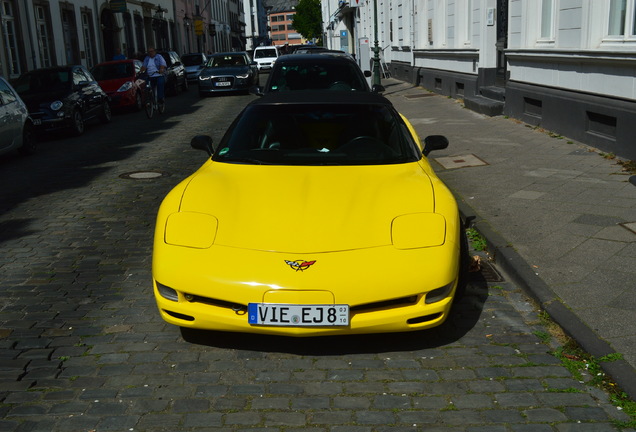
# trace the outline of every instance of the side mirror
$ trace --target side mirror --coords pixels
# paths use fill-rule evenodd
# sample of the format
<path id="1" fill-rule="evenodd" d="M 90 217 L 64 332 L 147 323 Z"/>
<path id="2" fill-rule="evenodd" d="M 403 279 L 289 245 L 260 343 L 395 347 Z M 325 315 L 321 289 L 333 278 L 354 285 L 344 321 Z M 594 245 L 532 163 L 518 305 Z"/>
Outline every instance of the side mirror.
<path id="1" fill-rule="evenodd" d="M 438 150 L 446 149 L 448 147 L 449 143 L 448 139 L 444 136 L 440 135 L 433 135 L 427 136 L 424 140 L 425 145 L 423 152 L 424 156 L 427 156 L 431 151 Z"/>
<path id="2" fill-rule="evenodd" d="M 374 84 L 372 87 L 372 92 L 379 93 L 383 93 L 385 90 L 384 86 L 380 84 Z"/>
<path id="3" fill-rule="evenodd" d="M 190 144 L 193 149 L 202 150 L 206 151 L 211 157 L 214 152 L 213 145 L 213 141 L 211 137 L 207 135 L 197 135 L 192 138 Z"/>
<path id="4" fill-rule="evenodd" d="M 256 66 L 259 64 L 255 61 L 251 61 L 250 64 L 252 66 Z"/>
<path id="5" fill-rule="evenodd" d="M 249 88 L 249 93 L 256 96 L 262 96 L 264 95 L 263 88 L 264 87 L 258 86 L 253 86 Z"/>

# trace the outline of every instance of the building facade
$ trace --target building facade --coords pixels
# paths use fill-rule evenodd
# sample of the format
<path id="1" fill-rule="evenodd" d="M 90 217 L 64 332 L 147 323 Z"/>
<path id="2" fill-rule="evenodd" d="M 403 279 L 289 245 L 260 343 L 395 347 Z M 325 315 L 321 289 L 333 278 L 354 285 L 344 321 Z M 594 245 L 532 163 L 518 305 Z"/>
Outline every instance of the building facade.
<path id="1" fill-rule="evenodd" d="M 629 159 L 636 159 L 636 142 L 631 138 L 636 132 L 636 0 L 414 0 L 408 3 L 397 0 L 366 0 L 346 2 L 335 0 L 322 0 L 325 39 L 328 48 L 342 49 L 356 55 L 364 70 L 370 67 L 376 40 L 381 59 L 381 72 L 465 101 L 467 107 L 489 115 L 504 114 Z"/>
<path id="2" fill-rule="evenodd" d="M 2 31 L 0 35 L 0 72 L 10 80 L 29 70 L 51 66 L 69 64 L 82 64 L 89 68 L 100 62 L 110 60 L 119 52 L 129 58 L 143 56 L 149 46 L 161 49 L 174 50 L 181 54 L 188 52 L 212 52 L 244 49 L 244 23 L 242 3 L 238 0 L 154 0 L 150 1 L 134 0 L 0 0 Z"/>

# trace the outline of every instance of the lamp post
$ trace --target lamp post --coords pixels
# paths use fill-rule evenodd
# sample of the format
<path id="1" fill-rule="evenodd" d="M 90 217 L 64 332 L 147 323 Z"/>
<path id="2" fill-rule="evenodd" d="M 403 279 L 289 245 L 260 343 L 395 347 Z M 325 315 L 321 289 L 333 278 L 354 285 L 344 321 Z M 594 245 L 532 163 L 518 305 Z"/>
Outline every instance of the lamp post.
<path id="1" fill-rule="evenodd" d="M 373 61 L 373 85 L 381 85 L 380 59 L 379 54 L 380 51 L 378 39 L 378 19 L 377 4 L 377 0 L 373 0 L 374 10 L 374 46 L 373 50 L 374 54 Z"/>

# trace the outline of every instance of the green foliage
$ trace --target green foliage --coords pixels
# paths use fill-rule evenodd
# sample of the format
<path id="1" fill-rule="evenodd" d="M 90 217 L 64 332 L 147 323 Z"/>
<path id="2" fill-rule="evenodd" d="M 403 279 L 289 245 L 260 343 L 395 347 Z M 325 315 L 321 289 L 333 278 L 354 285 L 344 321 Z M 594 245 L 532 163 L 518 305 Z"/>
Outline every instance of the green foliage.
<path id="1" fill-rule="evenodd" d="M 322 45 L 322 13 L 320 0 L 300 0 L 296 7 L 296 13 L 294 16 L 293 23 L 294 29 L 306 39 L 311 40 L 315 39 L 317 45 Z"/>
<path id="2" fill-rule="evenodd" d="M 487 243 L 485 239 L 476 229 L 472 228 L 468 228 L 466 231 L 466 235 L 471 242 L 473 248 L 477 251 L 485 251 L 487 248 Z"/>

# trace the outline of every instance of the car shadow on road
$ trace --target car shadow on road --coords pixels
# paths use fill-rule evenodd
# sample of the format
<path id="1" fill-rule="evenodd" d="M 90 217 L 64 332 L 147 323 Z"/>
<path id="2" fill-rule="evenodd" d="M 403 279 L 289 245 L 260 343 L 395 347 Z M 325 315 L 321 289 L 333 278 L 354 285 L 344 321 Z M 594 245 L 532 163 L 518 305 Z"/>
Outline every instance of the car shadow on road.
<path id="1" fill-rule="evenodd" d="M 457 342 L 478 323 L 488 295 L 488 283 L 481 273 L 472 273 L 465 295 L 456 300 L 446 321 L 441 325 L 431 329 L 411 332 L 336 336 L 325 336 L 301 338 L 241 333 L 221 332 L 181 328 L 181 335 L 185 341 L 194 344 L 218 348 L 262 352 L 276 352 L 300 355 L 324 356 L 389 352 L 417 351 L 441 347 Z"/>

